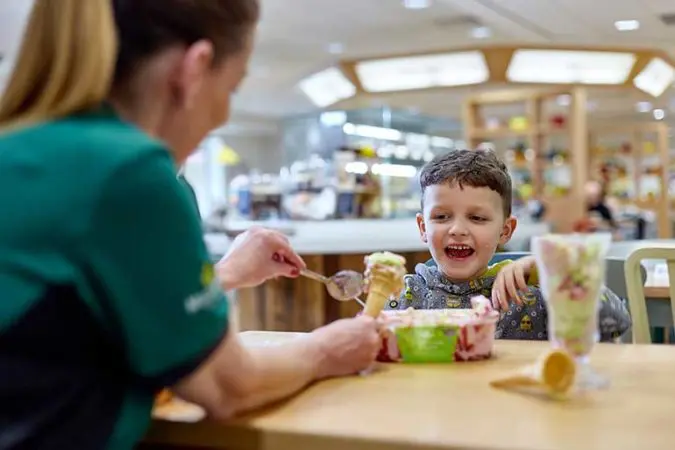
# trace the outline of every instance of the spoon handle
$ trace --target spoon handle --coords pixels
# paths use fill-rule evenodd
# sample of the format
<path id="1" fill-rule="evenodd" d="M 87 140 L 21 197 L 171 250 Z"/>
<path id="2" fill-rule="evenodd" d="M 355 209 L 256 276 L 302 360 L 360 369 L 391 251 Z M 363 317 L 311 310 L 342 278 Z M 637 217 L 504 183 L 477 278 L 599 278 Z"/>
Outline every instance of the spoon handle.
<path id="1" fill-rule="evenodd" d="M 363 301 L 358 297 L 356 297 L 352 299 L 355 301 L 365 309 L 366 305 L 364 301 Z"/>
<path id="2" fill-rule="evenodd" d="M 328 277 L 317 273 L 308 269 L 300 269 L 299 272 L 300 275 L 320 282 L 328 285 L 331 281 Z M 288 263 L 288 261 L 276 252 L 273 256 L 273 260 L 280 262 Z"/>
<path id="3" fill-rule="evenodd" d="M 313 279 L 322 283 L 326 284 L 330 283 L 330 279 L 327 277 L 307 269 L 301 269 L 299 274 L 308 278 Z"/>

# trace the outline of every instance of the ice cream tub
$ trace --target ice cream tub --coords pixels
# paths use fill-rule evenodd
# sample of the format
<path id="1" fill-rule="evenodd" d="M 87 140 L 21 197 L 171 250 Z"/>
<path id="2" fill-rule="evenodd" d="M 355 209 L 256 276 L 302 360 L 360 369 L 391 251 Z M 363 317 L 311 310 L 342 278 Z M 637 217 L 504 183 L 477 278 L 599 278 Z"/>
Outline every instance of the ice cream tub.
<path id="1" fill-rule="evenodd" d="M 384 311 L 381 317 L 385 324 L 382 334 L 382 347 L 377 359 L 382 362 L 425 363 L 443 363 L 485 360 L 493 355 L 494 339 L 499 313 L 493 310 L 481 311 L 475 308 L 470 309 L 419 310 L 391 311 Z"/>

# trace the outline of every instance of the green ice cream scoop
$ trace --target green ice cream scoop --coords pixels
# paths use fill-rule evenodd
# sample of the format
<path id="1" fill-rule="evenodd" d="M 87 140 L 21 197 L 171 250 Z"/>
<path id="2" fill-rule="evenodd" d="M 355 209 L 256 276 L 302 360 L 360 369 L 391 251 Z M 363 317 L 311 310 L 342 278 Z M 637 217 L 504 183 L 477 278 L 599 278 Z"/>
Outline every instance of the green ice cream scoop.
<path id="1" fill-rule="evenodd" d="M 406 262 L 405 258 L 403 256 L 393 253 L 385 251 L 386 252 L 377 252 L 371 254 L 366 257 L 366 264 L 371 265 L 381 265 L 397 267 L 401 267 L 405 266 Z"/>

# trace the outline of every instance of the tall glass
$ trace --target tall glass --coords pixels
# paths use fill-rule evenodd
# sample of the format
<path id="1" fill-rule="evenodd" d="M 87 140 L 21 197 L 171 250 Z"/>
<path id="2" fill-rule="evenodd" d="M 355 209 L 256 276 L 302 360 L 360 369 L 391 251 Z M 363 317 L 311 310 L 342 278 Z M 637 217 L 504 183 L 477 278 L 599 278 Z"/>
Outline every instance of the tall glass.
<path id="1" fill-rule="evenodd" d="M 581 390 L 590 390 L 603 388 L 609 385 L 608 379 L 595 372 L 590 365 L 590 354 L 598 338 L 598 312 L 600 308 L 601 290 L 605 280 L 605 258 L 612 238 L 610 233 L 550 235 L 534 237 L 532 241 L 532 247 L 536 260 L 541 289 L 547 304 L 549 340 L 555 348 L 563 348 L 575 358 L 577 365 L 577 378 L 576 387 Z"/>

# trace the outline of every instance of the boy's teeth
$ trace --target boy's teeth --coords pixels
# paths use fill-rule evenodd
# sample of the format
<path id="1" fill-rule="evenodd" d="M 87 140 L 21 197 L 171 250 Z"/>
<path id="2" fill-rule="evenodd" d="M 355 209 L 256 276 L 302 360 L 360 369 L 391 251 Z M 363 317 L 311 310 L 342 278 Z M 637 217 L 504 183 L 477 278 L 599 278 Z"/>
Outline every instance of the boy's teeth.
<path id="1" fill-rule="evenodd" d="M 467 250 L 471 249 L 471 247 L 464 245 L 451 245 L 447 247 L 454 250 Z"/>

